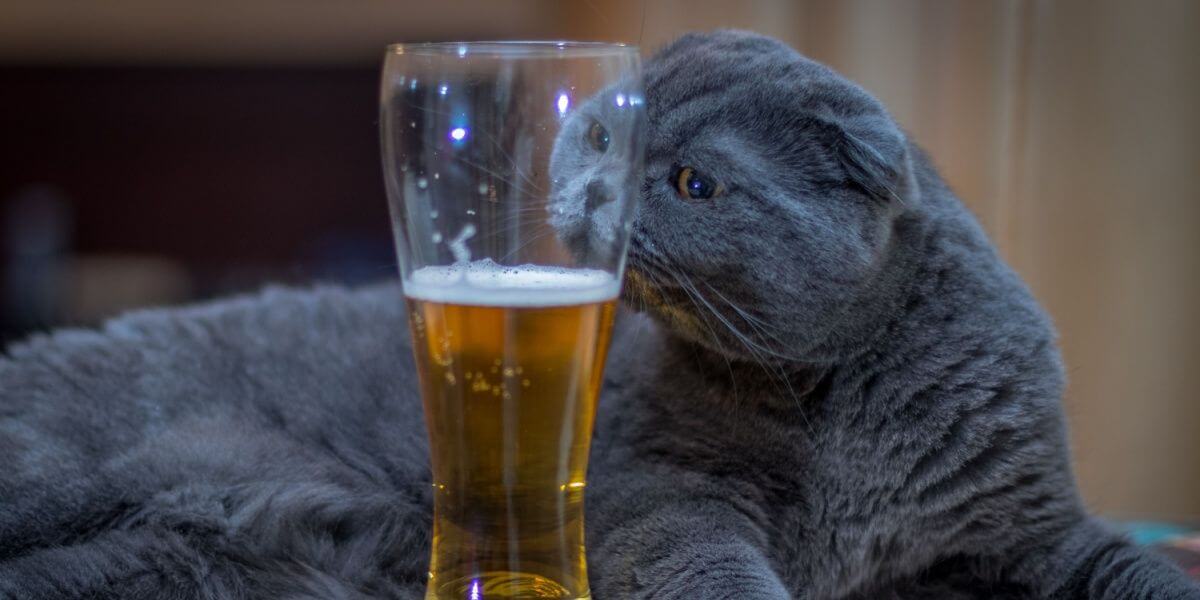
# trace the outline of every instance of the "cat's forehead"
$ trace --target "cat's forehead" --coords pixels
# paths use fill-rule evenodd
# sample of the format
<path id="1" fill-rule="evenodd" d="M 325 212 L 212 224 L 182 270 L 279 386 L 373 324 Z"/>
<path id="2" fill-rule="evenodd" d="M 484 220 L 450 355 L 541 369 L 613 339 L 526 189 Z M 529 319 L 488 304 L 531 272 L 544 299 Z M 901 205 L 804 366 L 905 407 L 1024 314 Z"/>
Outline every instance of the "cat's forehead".
<path id="1" fill-rule="evenodd" d="M 794 144 L 796 138 L 808 135 L 806 124 L 813 114 L 821 111 L 821 99 L 809 102 L 795 91 L 794 83 L 744 77 L 715 84 L 711 80 L 676 86 L 666 85 L 650 88 L 647 93 L 647 114 L 650 125 L 650 140 L 652 144 L 662 146 L 661 150 L 682 149 L 708 150 L 727 145 L 738 139 L 762 148 Z"/>
<path id="2" fill-rule="evenodd" d="M 761 164 L 785 165 L 791 170 L 812 177 L 834 170 L 830 124 L 855 119 L 867 114 L 887 115 L 881 104 L 861 88 L 825 66 L 808 59 L 776 40 L 744 32 L 720 32 L 686 35 L 648 61 L 645 80 L 649 134 L 647 138 L 648 165 L 663 165 L 682 161 L 728 171 L 734 164 L 739 172 L 755 170 Z"/>
<path id="3" fill-rule="evenodd" d="M 710 126 L 724 123 L 739 127 L 754 126 L 769 128 L 801 119 L 806 115 L 848 115 L 882 111 L 882 107 L 862 89 L 821 64 L 806 58 L 776 40 L 747 32 L 719 31 L 710 33 L 685 35 L 648 61 L 646 71 L 647 112 L 652 123 L 659 125 L 660 133 L 666 134 L 702 123 Z"/>
<path id="4" fill-rule="evenodd" d="M 718 31 L 704 34 L 687 34 L 658 53 L 647 62 L 645 79 L 647 88 L 660 91 L 665 96 L 678 96 L 691 94 L 701 90 L 753 80 L 763 83 L 784 82 L 794 85 L 802 85 L 836 77 L 835 73 L 819 63 L 809 60 L 782 43 L 760 35 L 741 32 Z"/>

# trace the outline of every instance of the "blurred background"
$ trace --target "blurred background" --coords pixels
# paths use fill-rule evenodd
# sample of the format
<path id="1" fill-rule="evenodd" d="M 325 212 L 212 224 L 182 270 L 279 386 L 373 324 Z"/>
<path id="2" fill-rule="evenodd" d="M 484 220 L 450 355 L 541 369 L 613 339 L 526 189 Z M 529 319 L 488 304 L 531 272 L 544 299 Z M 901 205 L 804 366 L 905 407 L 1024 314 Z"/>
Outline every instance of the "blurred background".
<path id="1" fill-rule="evenodd" d="M 88 324 L 137 306 L 177 304 L 257 288 L 268 282 L 363 281 L 395 276 L 377 146 L 377 73 L 385 43 L 400 41 L 544 38 L 626 41 L 651 51 L 685 30 L 738 27 L 775 35 L 874 91 L 923 146 L 1052 314 L 1059 328 L 1070 376 L 1067 404 L 1079 477 L 1091 508 L 1126 518 L 1200 519 L 1200 191 L 1200 1 L 1156 1 L 748 0 L 468 0 L 415 1 L 211 0 L 206 2 L 7 0 L 0 12 L 0 344 L 55 326 Z"/>

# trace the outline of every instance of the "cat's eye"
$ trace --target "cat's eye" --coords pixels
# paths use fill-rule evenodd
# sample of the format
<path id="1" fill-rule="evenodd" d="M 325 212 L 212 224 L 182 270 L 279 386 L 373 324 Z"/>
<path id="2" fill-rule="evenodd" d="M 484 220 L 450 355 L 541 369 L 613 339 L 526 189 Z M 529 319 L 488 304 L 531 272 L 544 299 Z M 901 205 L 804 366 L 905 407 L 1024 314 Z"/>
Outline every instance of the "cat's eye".
<path id="1" fill-rule="evenodd" d="M 719 195 L 724 191 L 722 186 L 716 183 L 710 178 L 700 173 L 691 167 L 682 167 L 677 173 L 674 179 L 674 185 L 681 198 L 688 199 L 708 199 Z"/>
<path id="2" fill-rule="evenodd" d="M 591 146 L 597 151 L 602 153 L 606 151 L 610 142 L 610 138 L 609 133 L 606 128 L 597 121 L 593 121 L 586 134 L 586 138 Z"/>

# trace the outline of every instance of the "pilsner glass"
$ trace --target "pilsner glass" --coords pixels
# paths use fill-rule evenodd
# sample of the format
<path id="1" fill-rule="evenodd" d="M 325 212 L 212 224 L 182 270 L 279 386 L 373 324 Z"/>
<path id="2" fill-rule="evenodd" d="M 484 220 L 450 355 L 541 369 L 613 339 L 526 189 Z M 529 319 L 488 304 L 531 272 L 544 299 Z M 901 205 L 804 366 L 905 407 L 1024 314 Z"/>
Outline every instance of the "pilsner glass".
<path id="1" fill-rule="evenodd" d="M 584 545 L 583 502 L 590 436 L 641 172 L 644 114 L 637 48 L 623 45 L 560 42 L 394 44 L 388 48 L 380 83 L 383 164 L 430 445 L 434 514 L 427 599 L 590 598 Z"/>

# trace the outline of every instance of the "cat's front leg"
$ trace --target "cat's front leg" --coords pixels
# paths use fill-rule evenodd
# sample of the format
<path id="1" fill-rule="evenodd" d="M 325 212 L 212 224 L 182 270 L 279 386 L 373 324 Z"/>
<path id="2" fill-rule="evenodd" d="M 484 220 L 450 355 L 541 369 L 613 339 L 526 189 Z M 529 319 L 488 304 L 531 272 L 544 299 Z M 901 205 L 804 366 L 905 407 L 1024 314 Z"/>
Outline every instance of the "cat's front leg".
<path id="1" fill-rule="evenodd" d="M 755 600 L 784 600 L 790 598 L 782 583 L 759 550 L 726 527 L 718 524 L 714 515 L 684 514 L 688 507 L 673 507 L 645 516 L 610 534 L 610 539 L 596 555 L 594 580 L 597 599 L 712 600 L 738 599 Z"/>
<path id="2" fill-rule="evenodd" d="M 589 551 L 591 578 L 597 600 L 653 599 L 658 600 L 786 600 L 792 598 L 755 539 L 761 537 L 745 516 L 724 502 L 697 497 L 666 481 L 650 487 L 643 481 L 612 494 L 597 494 L 595 515 L 603 515 L 589 527 Z"/>
<path id="3" fill-rule="evenodd" d="M 1099 600 L 1200 600 L 1200 585 L 1186 576 L 1180 569 L 1152 551 L 1138 547 L 1090 519 L 1084 519 L 1041 553 L 1032 553 L 1025 562 L 1025 575 L 1049 585 L 1045 596 L 1053 598 Z"/>

